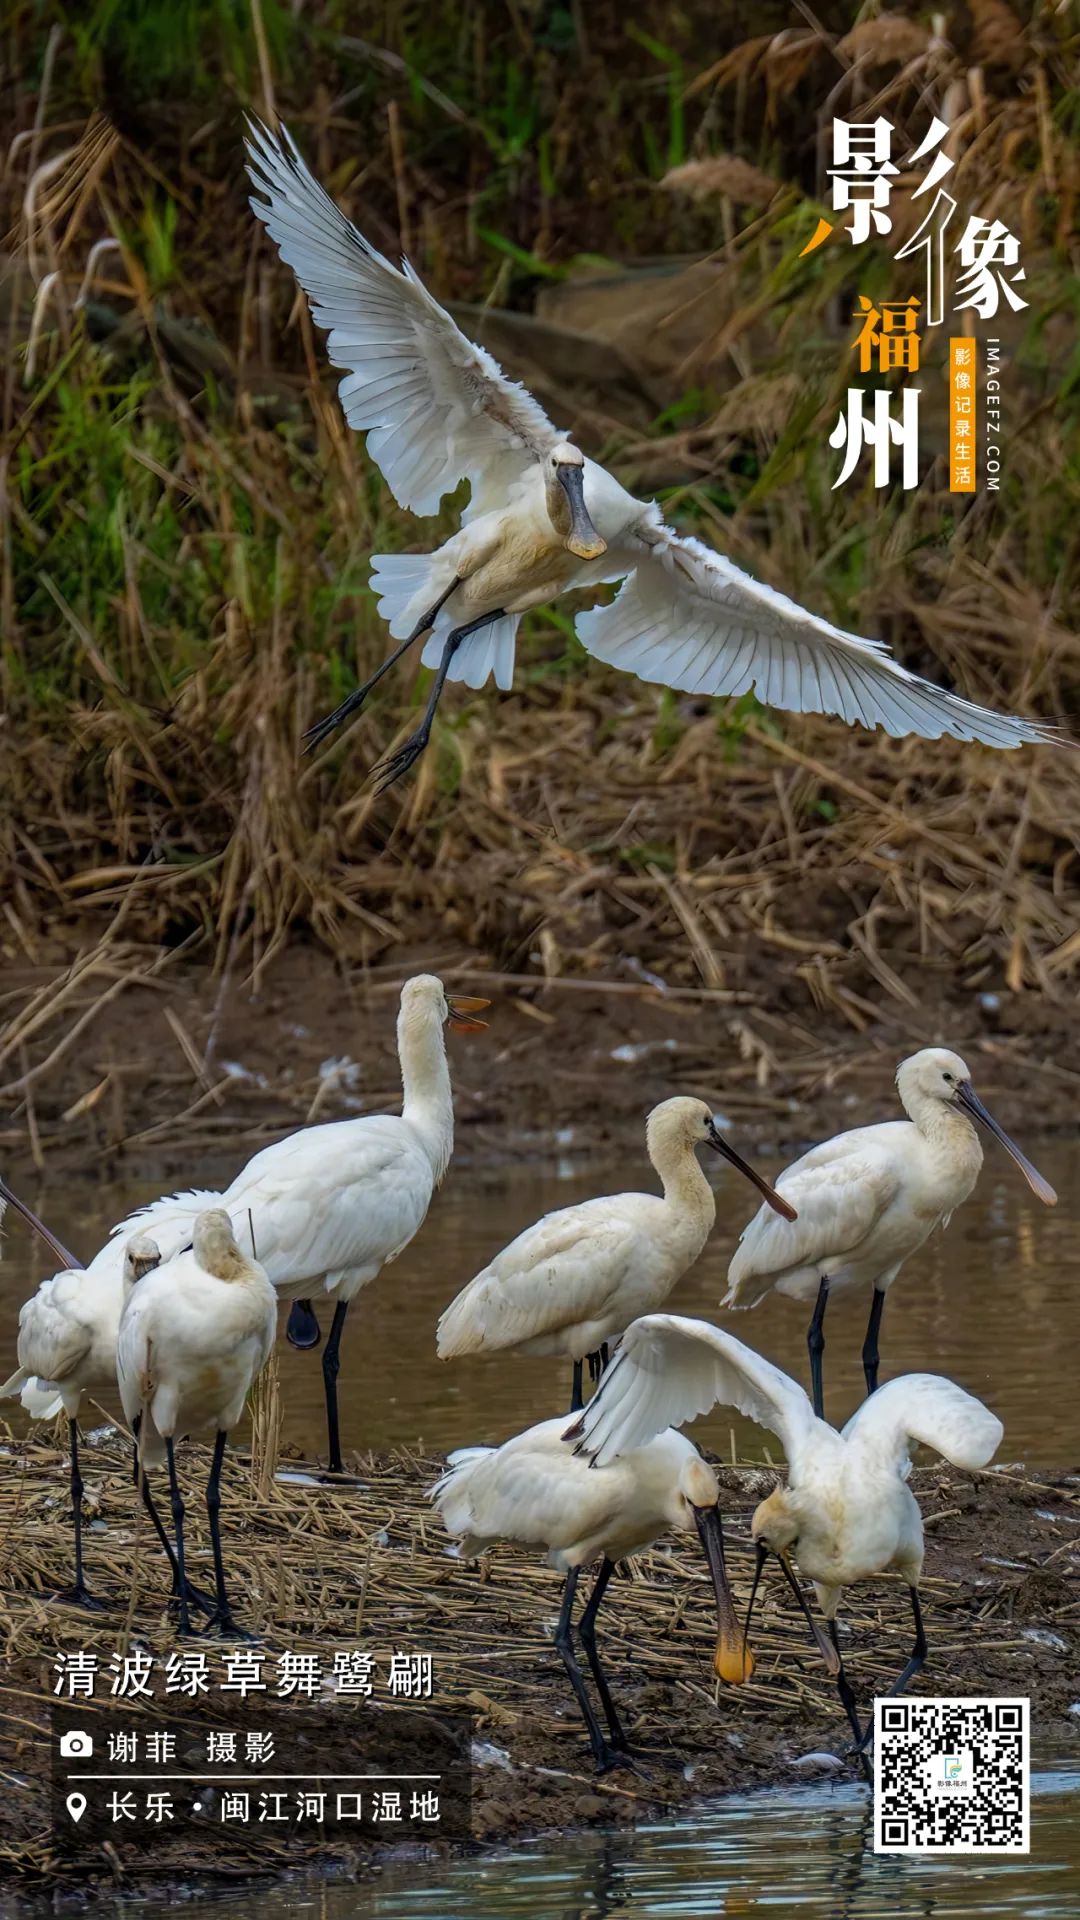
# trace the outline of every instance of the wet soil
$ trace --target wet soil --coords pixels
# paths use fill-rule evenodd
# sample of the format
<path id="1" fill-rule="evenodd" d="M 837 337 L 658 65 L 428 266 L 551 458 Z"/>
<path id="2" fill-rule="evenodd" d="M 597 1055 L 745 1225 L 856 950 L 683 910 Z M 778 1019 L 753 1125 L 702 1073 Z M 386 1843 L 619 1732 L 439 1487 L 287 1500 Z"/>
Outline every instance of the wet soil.
<path id="1" fill-rule="evenodd" d="M 400 982 L 419 970 L 437 971 L 461 990 L 489 993 L 493 1003 L 488 1034 L 451 1037 L 459 1161 L 493 1164 L 546 1156 L 570 1143 L 593 1159 L 637 1141 L 650 1105 L 676 1091 L 698 1094 L 727 1115 L 744 1146 L 786 1157 L 835 1131 L 897 1114 L 892 1080 L 897 1062 L 921 1045 L 945 1042 L 967 1056 L 979 1088 L 1014 1132 L 1075 1131 L 1079 1079 L 1067 1064 L 1073 1038 L 1071 1010 L 1034 995 L 927 993 L 918 1009 L 897 1010 L 883 998 L 876 1022 L 863 1029 L 786 1010 L 782 980 L 760 981 L 761 1003 L 748 1006 L 749 995 L 665 987 L 627 968 L 626 977 L 609 984 L 493 974 L 459 949 L 400 951 L 392 966 L 350 971 L 317 947 L 294 943 L 260 973 L 257 990 L 183 959 L 146 981 L 133 960 L 123 989 L 110 999 L 96 977 L 70 999 L 57 1026 L 43 1025 L 22 1058 L 34 1071 L 29 1102 L 19 1076 L 0 1090 L 0 1148 L 7 1172 L 20 1171 L 33 1153 L 41 1169 L 184 1173 L 194 1154 L 232 1169 L 267 1139 L 306 1123 L 392 1106 L 400 1096 L 393 1027 Z M 11 966 L 4 973 L 11 1004 L 63 977 L 59 968 Z M 77 1044 L 55 1044 L 86 1013 Z"/>
<path id="2" fill-rule="evenodd" d="M 853 1778 L 847 1723 L 780 1577 L 769 1581 L 752 1636 L 758 1667 L 746 1688 L 716 1690 L 710 1660 L 714 1627 L 707 1574 L 693 1544 L 665 1541 L 610 1584 L 598 1634 L 614 1692 L 640 1757 L 634 1769 L 596 1775 L 552 1636 L 562 1580 L 527 1553 L 507 1547 L 472 1565 L 451 1557 L 423 1497 L 441 1463 L 398 1453 L 364 1461 L 359 1484 L 323 1485 L 293 1468 L 255 1499 L 241 1458 L 227 1492 L 227 1546 L 238 1611 L 273 1657 L 285 1646 L 318 1649 L 362 1645 L 379 1658 L 394 1644 L 433 1653 L 435 1708 L 470 1707 L 478 1749 L 469 1844 L 478 1847 L 586 1826 L 638 1822 L 710 1795 L 821 1773 Z M 12 1886 L 60 1901 L 176 1883 L 185 1887 L 318 1867 L 362 1877 L 393 1856 L 380 1846 L 339 1847 L 238 1830 L 226 1850 L 165 1831 L 150 1852 L 118 1841 L 75 1870 L 57 1850 L 48 1819 L 48 1713 L 56 1654 L 73 1648 L 142 1645 L 159 1652 L 176 1645 L 159 1564 L 144 1540 L 134 1558 L 125 1464 L 114 1436 L 99 1435 L 84 1469 L 96 1524 L 88 1537 L 91 1577 L 112 1611 L 88 1617 L 44 1600 L 41 1592 L 68 1579 L 64 1456 L 38 1442 L 23 1448 L 20 1491 L 6 1500 L 0 1622 L 6 1646 L 0 1762 L 7 1784 L 0 1816 L 0 1870 Z M 928 1528 L 923 1597 L 930 1652 L 917 1692 L 1030 1696 L 1033 1740 L 1079 1740 L 1080 1593 L 1080 1473 L 1028 1476 L 1016 1465 L 975 1477 L 938 1466 L 918 1470 L 914 1482 Z M 912 1629 L 904 1589 L 888 1581 L 849 1591 L 842 1613 L 845 1660 L 862 1710 L 897 1677 L 909 1650 Z M 752 1570 L 748 1517 L 775 1477 L 763 1469 L 721 1467 L 733 1587 L 744 1607 Z M 189 1507 L 196 1578 L 205 1580 L 206 1543 L 194 1497 Z"/>

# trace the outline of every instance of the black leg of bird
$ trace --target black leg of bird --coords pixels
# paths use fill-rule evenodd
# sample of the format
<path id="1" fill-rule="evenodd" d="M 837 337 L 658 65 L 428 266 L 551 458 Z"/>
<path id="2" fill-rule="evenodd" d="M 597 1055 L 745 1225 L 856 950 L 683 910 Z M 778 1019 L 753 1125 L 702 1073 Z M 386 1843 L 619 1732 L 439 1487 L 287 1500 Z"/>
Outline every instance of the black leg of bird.
<path id="1" fill-rule="evenodd" d="M 321 1339 L 321 1330 L 310 1300 L 297 1300 L 292 1303 L 287 1321 L 286 1336 L 290 1345 L 299 1350 L 311 1350 L 317 1348 Z"/>
<path id="2" fill-rule="evenodd" d="M 176 1563 L 178 1574 L 178 1585 L 177 1598 L 180 1634 L 188 1634 L 191 1630 L 188 1602 L 183 1537 L 184 1507 L 176 1470 L 174 1443 L 170 1437 L 165 1441 L 169 1480 L 171 1509 L 174 1527 Z"/>
<path id="3" fill-rule="evenodd" d="M 912 1586 L 909 1590 L 915 1631 L 915 1639 L 911 1655 L 892 1690 L 893 1695 L 898 1695 L 905 1691 L 910 1681 L 925 1663 L 928 1649 L 918 1590 Z"/>
<path id="4" fill-rule="evenodd" d="M 382 794 L 413 766 L 428 745 L 435 714 L 453 658 L 461 644 L 469 635 L 503 616 L 503 609 L 497 609 L 449 633 L 422 723 L 399 747 L 372 770 L 378 778 L 378 792 Z"/>
<path id="5" fill-rule="evenodd" d="M 419 639 L 432 628 L 443 605 L 460 583 L 460 578 L 455 577 L 445 591 L 422 617 L 410 634 L 388 657 L 371 676 L 330 714 L 306 731 L 305 738 L 305 751 L 312 751 L 353 713 L 359 709 L 375 686 Z"/>
<path id="6" fill-rule="evenodd" d="M 865 1742 L 873 1728 L 873 1719 L 865 1734 L 860 1725 L 854 1693 L 847 1675 L 839 1643 L 836 1624 L 834 1620 L 829 1622 L 829 1634 L 839 1662 L 836 1682 L 838 1694 L 854 1737 L 855 1751 L 858 1755 L 864 1776 L 868 1779 L 873 1776 L 865 1750 Z"/>
<path id="7" fill-rule="evenodd" d="M 562 1605 L 555 1635 L 555 1645 L 561 1657 L 584 1720 L 597 1770 L 602 1772 L 619 1763 L 625 1756 L 609 1745 L 604 1737 L 588 1695 L 584 1679 L 574 1653 L 572 1635 L 572 1615 L 579 1573 L 579 1569 L 572 1569 L 567 1576 Z"/>
<path id="8" fill-rule="evenodd" d="M 583 1361 L 579 1359 L 573 1362 L 573 1375 L 571 1413 L 583 1411 L 584 1402 L 583 1395 Z"/>
<path id="9" fill-rule="evenodd" d="M 810 1362 L 813 1406 L 816 1417 L 824 1419 L 822 1360 L 825 1344 L 823 1324 L 828 1301 L 829 1281 L 827 1276 L 822 1276 L 814 1311 L 808 1331 L 807 1340 Z"/>
<path id="10" fill-rule="evenodd" d="M 614 1569 L 614 1563 L 605 1557 L 602 1562 L 587 1603 L 579 1621 L 578 1634 L 585 1651 L 607 1722 L 611 1744 L 624 1755 L 631 1753 L 630 1743 L 621 1723 L 599 1656 L 596 1641 L 596 1617 Z"/>
<path id="11" fill-rule="evenodd" d="M 80 1468 L 78 1442 L 78 1425 L 76 1419 L 69 1419 L 70 1469 L 70 1486 L 73 1516 L 75 1574 L 73 1587 L 54 1597 L 89 1611 L 101 1611 L 105 1603 L 97 1599 L 85 1585 L 82 1540 L 82 1506 L 84 1490 Z"/>
<path id="12" fill-rule="evenodd" d="M 340 1364 L 340 1344 L 349 1302 L 339 1300 L 336 1305 L 330 1333 L 327 1340 L 322 1363 L 325 1394 L 330 1472 L 339 1473 L 343 1471 L 340 1444 L 337 1392 L 337 1380 Z"/>
<path id="13" fill-rule="evenodd" d="M 172 1576 L 172 1592 L 175 1597 L 179 1592 L 179 1570 L 172 1544 L 151 1493 L 147 1476 L 142 1470 L 139 1456 L 138 1441 L 136 1436 L 133 1452 L 133 1482 L 140 1494 L 141 1499 L 170 1565 Z M 207 1615 L 214 1613 L 214 1603 L 189 1580 L 185 1586 L 188 1603 Z M 137 1435 L 138 1419 L 135 1423 Z"/>
<path id="14" fill-rule="evenodd" d="M 862 1360 L 867 1396 L 875 1393 L 878 1383 L 879 1355 L 878 1337 L 885 1299 L 885 1292 L 875 1287 L 862 1353 Z"/>
<path id="15" fill-rule="evenodd" d="M 216 1433 L 211 1467 L 206 1490 L 206 1502 L 213 1554 L 216 1603 L 209 1625 L 233 1638 L 249 1639 L 253 1637 L 236 1624 L 228 1601 L 220 1536 L 220 1482 L 227 1435 L 223 1430 Z"/>

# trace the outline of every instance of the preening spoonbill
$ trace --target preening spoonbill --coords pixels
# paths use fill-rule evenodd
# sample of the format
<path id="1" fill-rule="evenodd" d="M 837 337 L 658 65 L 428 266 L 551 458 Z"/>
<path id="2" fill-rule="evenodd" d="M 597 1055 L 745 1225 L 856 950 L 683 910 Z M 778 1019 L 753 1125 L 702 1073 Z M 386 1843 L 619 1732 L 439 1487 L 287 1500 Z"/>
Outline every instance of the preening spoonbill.
<path id="1" fill-rule="evenodd" d="M 968 1068 L 955 1052 L 930 1047 L 902 1062 L 896 1072 L 897 1092 L 909 1120 L 883 1123 L 846 1132 L 812 1149 L 778 1176 L 777 1189 L 797 1211 L 792 1221 L 781 1221 L 763 1206 L 745 1229 L 729 1267 L 723 1308 L 753 1307 L 771 1290 L 815 1302 L 808 1338 L 815 1412 L 823 1414 L 822 1355 L 824 1347 L 823 1321 L 830 1292 L 843 1287 L 872 1284 L 872 1302 L 862 1357 L 868 1393 L 876 1389 L 879 1359 L 878 1338 L 885 1295 L 903 1264 L 971 1193 L 983 1162 L 982 1149 L 973 1122 L 980 1121 L 1007 1149 L 1041 1202 L 1053 1206 L 1057 1195 L 991 1115 L 974 1090 Z"/>
<path id="2" fill-rule="evenodd" d="M 669 1314 L 649 1315 L 631 1325 L 592 1399 L 566 1435 L 600 1469 L 630 1449 L 646 1446 L 659 1430 L 688 1421 L 717 1404 L 733 1407 L 779 1436 L 788 1463 L 788 1485 L 761 1501 L 751 1523 L 758 1559 L 747 1630 L 763 1564 L 770 1550 L 784 1562 L 788 1553 L 814 1585 L 832 1637 L 839 1691 L 858 1745 L 864 1738 L 840 1655 L 835 1620 L 842 1588 L 893 1571 L 908 1584 L 915 1629 L 913 1651 L 892 1692 L 900 1692 L 925 1662 L 927 1646 L 918 1593 L 923 1561 L 923 1527 L 919 1507 L 907 1482 L 913 1443 L 922 1442 L 960 1469 L 975 1470 L 988 1464 L 1003 1437 L 1002 1423 L 983 1403 L 947 1379 L 929 1374 L 900 1375 L 867 1398 L 840 1432 L 817 1417 L 802 1387 L 735 1337 L 703 1321 Z"/>
<path id="3" fill-rule="evenodd" d="M 665 1530 L 698 1531 L 717 1596 L 718 1632 L 714 1657 L 715 1670 L 730 1683 L 739 1684 L 754 1670 L 744 1636 L 737 1624 L 725 1563 L 718 1485 L 714 1473 L 687 1438 L 671 1430 L 654 1435 L 647 1444 L 612 1455 L 603 1471 L 595 1471 L 562 1440 L 566 1414 L 535 1425 L 496 1448 L 466 1448 L 449 1455 L 449 1469 L 430 1492 L 448 1532 L 460 1540 L 463 1555 L 475 1555 L 503 1538 L 546 1549 L 548 1563 L 567 1575 L 555 1641 L 584 1719 L 599 1771 L 624 1762 L 631 1751 L 596 1650 L 595 1619 L 616 1562 L 643 1549 Z M 599 1573 L 577 1626 L 609 1729 L 604 1738 L 573 1649 L 572 1618 L 579 1573 L 600 1557 Z"/>
<path id="4" fill-rule="evenodd" d="M 183 1505 L 176 1471 L 175 1440 L 206 1427 L 216 1432 L 206 1496 L 215 1572 L 215 1608 L 210 1624 L 229 1634 L 238 1633 L 227 1598 L 220 1535 L 220 1480 L 226 1437 L 242 1418 L 248 1392 L 270 1356 L 276 1332 L 277 1296 L 263 1267 L 239 1249 L 227 1211 L 210 1208 L 194 1221 L 192 1247 L 127 1287 L 116 1346 L 116 1374 L 125 1413 L 137 1436 L 139 1465 L 144 1474 L 167 1461 L 174 1529 L 180 1631 L 190 1631 L 183 1539 Z"/>
<path id="5" fill-rule="evenodd" d="M 20 1313 L 19 1370 L 2 1391 L 21 1391 L 22 1402 L 35 1417 L 48 1417 L 60 1410 L 62 1382 L 74 1397 L 73 1419 L 81 1390 L 109 1388 L 115 1377 L 115 1339 L 121 1310 L 124 1243 L 132 1233 L 151 1233 L 165 1263 L 191 1244 L 194 1219 L 203 1210 L 219 1205 L 228 1212 L 240 1237 L 265 1267 L 281 1296 L 299 1301 L 290 1319 L 290 1335 L 298 1345 L 317 1345 L 320 1333 L 308 1297 L 320 1285 L 336 1302 L 323 1362 L 331 1471 L 342 1470 L 336 1388 L 341 1337 L 348 1304 L 416 1235 L 451 1156 L 454 1110 L 443 1034 L 446 1022 L 468 1031 L 483 1025 L 475 1016 L 487 1001 L 447 994 L 435 976 L 419 975 L 403 985 L 396 1031 L 405 1099 L 401 1116 L 374 1115 L 302 1129 L 258 1152 L 223 1193 L 193 1191 L 164 1197 L 119 1223 L 86 1272 L 44 1283 Z M 52 1369 L 61 1362 L 66 1366 L 62 1379 Z"/>
<path id="6" fill-rule="evenodd" d="M 738 569 L 722 555 L 668 527 L 657 504 L 638 501 L 556 429 L 526 389 L 506 378 L 490 354 L 467 339 L 405 261 L 400 271 L 368 242 L 317 183 L 285 129 L 276 134 L 249 118 L 248 171 L 257 195 L 250 203 L 307 294 L 316 324 L 329 331 L 328 359 L 346 372 L 338 391 L 348 424 L 369 435 L 367 446 L 400 506 L 427 516 L 467 478 L 472 492 L 458 531 L 433 553 L 373 555 L 373 580 L 391 636 L 401 643 L 377 672 L 311 733 L 315 743 L 357 709 L 382 675 L 414 642 L 429 634 L 422 659 L 438 670 L 422 725 L 379 769 L 385 787 L 407 770 L 425 748 L 445 679 L 511 687 L 519 617 L 569 590 L 625 579 L 616 600 L 577 617 L 577 635 L 591 654 L 644 679 L 701 695 L 739 695 L 753 688 L 763 702 L 782 709 L 831 714 L 897 735 L 951 736 L 1006 748 L 1058 738 L 1051 726 L 988 711 L 905 670 L 879 642 L 846 633 Z"/>
<path id="7" fill-rule="evenodd" d="M 606 1347 L 635 1317 L 661 1304 L 701 1252 L 715 1221 L 715 1197 L 696 1157 L 697 1146 L 707 1143 L 746 1176 L 772 1205 L 789 1214 L 791 1209 L 725 1140 L 704 1101 L 676 1096 L 655 1107 L 647 1118 L 647 1155 L 663 1186 L 663 1195 L 632 1193 L 601 1197 L 548 1214 L 518 1237 L 460 1292 L 438 1321 L 437 1347 L 440 1357 L 509 1350 L 532 1354 L 565 1354 L 574 1361 L 573 1408 L 581 1405 L 582 1361 L 588 1355 L 594 1377 L 606 1360 Z"/>

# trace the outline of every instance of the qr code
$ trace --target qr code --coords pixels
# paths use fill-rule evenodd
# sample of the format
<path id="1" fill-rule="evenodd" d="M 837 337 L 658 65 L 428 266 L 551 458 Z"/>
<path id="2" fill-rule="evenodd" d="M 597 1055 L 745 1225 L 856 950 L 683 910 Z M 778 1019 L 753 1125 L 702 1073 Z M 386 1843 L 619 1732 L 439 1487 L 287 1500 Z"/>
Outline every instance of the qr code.
<path id="1" fill-rule="evenodd" d="M 880 1696 L 875 1701 L 874 1782 L 874 1846 L 877 1853 L 1026 1853 L 1029 1849 L 1029 1699 L 919 1697 L 904 1701 Z"/>

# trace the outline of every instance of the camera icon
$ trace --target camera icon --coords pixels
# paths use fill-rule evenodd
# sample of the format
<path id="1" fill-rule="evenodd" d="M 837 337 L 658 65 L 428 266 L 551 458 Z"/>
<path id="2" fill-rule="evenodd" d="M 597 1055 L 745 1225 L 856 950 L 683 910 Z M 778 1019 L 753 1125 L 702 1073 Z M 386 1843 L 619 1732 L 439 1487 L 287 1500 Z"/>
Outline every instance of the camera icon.
<path id="1" fill-rule="evenodd" d="M 92 1756 L 94 1749 L 93 1737 L 88 1733 L 80 1730 L 72 1730 L 62 1735 L 60 1742 L 60 1755 L 64 1758 L 88 1758 Z"/>

